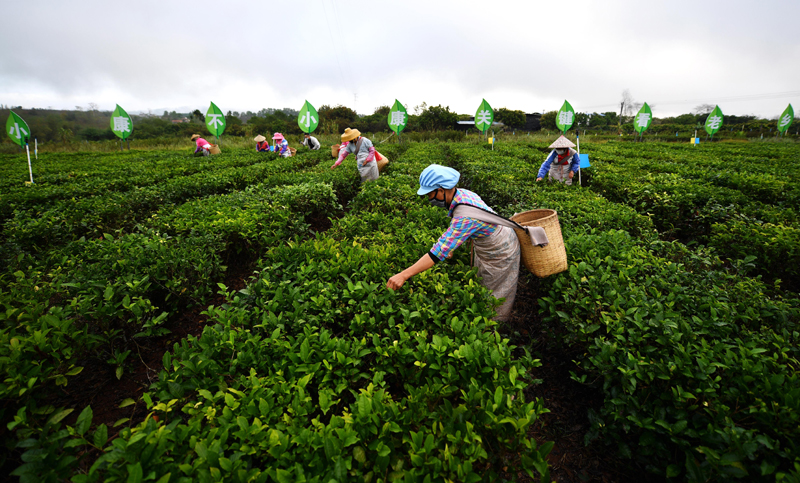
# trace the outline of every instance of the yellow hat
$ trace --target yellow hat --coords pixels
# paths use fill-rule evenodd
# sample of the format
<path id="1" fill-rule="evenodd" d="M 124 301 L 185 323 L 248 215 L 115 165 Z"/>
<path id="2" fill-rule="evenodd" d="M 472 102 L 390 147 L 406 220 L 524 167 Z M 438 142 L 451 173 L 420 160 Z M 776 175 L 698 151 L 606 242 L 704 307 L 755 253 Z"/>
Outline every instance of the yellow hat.
<path id="1" fill-rule="evenodd" d="M 360 136 L 361 134 L 359 130 L 355 129 L 346 128 L 344 132 L 345 133 L 341 135 L 341 139 L 343 143 L 344 142 L 350 141 Z"/>
<path id="2" fill-rule="evenodd" d="M 262 142 L 266 141 L 266 138 L 262 135 L 257 135 L 254 139 L 255 142 Z"/>
<path id="3" fill-rule="evenodd" d="M 194 141 L 195 139 L 200 138 L 200 135 L 198 134 L 194 134 L 192 135 L 190 140 Z"/>

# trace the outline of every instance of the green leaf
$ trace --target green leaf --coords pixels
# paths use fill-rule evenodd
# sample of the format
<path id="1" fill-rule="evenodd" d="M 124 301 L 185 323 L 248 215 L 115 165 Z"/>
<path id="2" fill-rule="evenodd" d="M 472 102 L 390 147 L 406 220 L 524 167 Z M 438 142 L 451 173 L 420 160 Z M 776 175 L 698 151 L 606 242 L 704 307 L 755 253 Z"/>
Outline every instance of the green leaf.
<path id="1" fill-rule="evenodd" d="M 353 455 L 354 459 L 360 463 L 364 463 L 366 460 L 366 453 L 363 447 L 359 446 L 357 446 L 353 448 Z"/>
<path id="2" fill-rule="evenodd" d="M 781 133 L 785 133 L 789 128 L 793 122 L 794 116 L 793 108 L 790 103 L 778 119 L 778 129 Z"/>
<path id="3" fill-rule="evenodd" d="M 16 144 L 20 146 L 23 146 L 28 143 L 31 136 L 30 129 L 24 120 L 14 112 L 10 111 L 6 126 L 6 131 L 10 139 Z"/>
<path id="4" fill-rule="evenodd" d="M 84 368 L 80 366 L 73 368 L 65 374 L 68 376 L 73 376 L 78 374 L 81 373 Z"/>
<path id="5" fill-rule="evenodd" d="M 408 116 L 406 108 L 396 99 L 395 102 L 388 115 L 387 120 L 389 126 L 397 135 L 406 128 L 408 120 Z"/>
<path id="6" fill-rule="evenodd" d="M 141 483 L 143 478 L 143 471 L 140 462 L 136 462 L 138 463 L 126 465 L 128 473 L 127 483 Z"/>
<path id="7" fill-rule="evenodd" d="M 304 133 L 312 133 L 317 127 L 319 123 L 319 116 L 315 108 L 306 100 L 298 115 L 298 125 Z"/>
<path id="8" fill-rule="evenodd" d="M 649 127 L 652 121 L 652 112 L 650 108 L 645 102 L 634 118 L 633 122 L 635 131 L 641 134 L 643 132 Z"/>
<path id="9" fill-rule="evenodd" d="M 118 407 L 121 408 L 122 408 L 135 404 L 136 402 L 134 399 L 130 398 L 126 398 L 126 399 L 122 401 Z"/>
<path id="10" fill-rule="evenodd" d="M 97 427 L 93 436 L 93 442 L 96 447 L 100 448 L 104 447 L 108 440 L 108 429 L 105 424 L 101 424 L 101 425 Z"/>
<path id="11" fill-rule="evenodd" d="M 562 106 L 559 110 L 556 117 L 556 122 L 558 129 L 564 133 L 573 125 L 575 119 L 575 115 L 574 110 L 567 100 L 565 100 Z"/>
<path id="12" fill-rule="evenodd" d="M 124 109 L 117 104 L 115 109 L 112 114 L 110 121 L 110 127 L 113 133 L 122 140 L 127 139 L 132 134 L 133 126 L 133 122 L 131 118 Z M 106 233 L 106 239 L 113 240 L 113 237 L 109 237 Z"/>
<path id="13" fill-rule="evenodd" d="M 206 114 L 205 122 L 210 133 L 217 137 L 221 136 L 225 129 L 226 125 L 226 120 L 221 110 L 220 110 L 212 101 Z"/>
<path id="14" fill-rule="evenodd" d="M 496 389 L 494 396 L 494 403 L 499 406 L 501 404 L 503 397 L 503 392 L 502 388 L 498 386 Z"/>
<path id="15" fill-rule="evenodd" d="M 58 423 L 71 413 L 73 412 L 73 409 L 62 409 L 62 410 L 56 413 L 48 420 L 48 424 L 56 424 Z"/>
<path id="16" fill-rule="evenodd" d="M 679 466 L 674 464 L 670 464 L 667 468 L 666 473 L 667 478 L 672 478 L 677 476 L 680 475 L 681 471 Z"/>
<path id="17" fill-rule="evenodd" d="M 517 377 L 517 371 L 516 366 L 512 366 L 510 369 L 509 374 L 509 378 L 511 383 L 514 385 Z"/>
<path id="18" fill-rule="evenodd" d="M 494 115 L 493 110 L 487 101 L 483 99 L 475 115 L 475 125 L 478 130 L 484 133 L 490 129 L 492 125 L 494 119 Z"/>
<path id="19" fill-rule="evenodd" d="M 91 406 L 87 406 L 80 414 L 77 419 L 76 423 L 75 428 L 78 434 L 82 436 L 87 432 L 91 425 L 92 420 L 93 416 L 93 412 Z"/>
<path id="20" fill-rule="evenodd" d="M 704 126 L 707 133 L 712 136 L 722 127 L 723 123 L 723 114 L 719 106 L 715 106 L 714 110 L 709 114 L 707 118 Z"/>

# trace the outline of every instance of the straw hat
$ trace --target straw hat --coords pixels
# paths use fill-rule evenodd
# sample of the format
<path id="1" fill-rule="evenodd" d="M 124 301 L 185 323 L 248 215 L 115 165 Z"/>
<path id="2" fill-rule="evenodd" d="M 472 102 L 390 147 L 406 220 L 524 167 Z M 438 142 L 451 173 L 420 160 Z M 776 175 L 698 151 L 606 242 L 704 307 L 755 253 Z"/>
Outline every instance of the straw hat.
<path id="1" fill-rule="evenodd" d="M 272 139 L 275 140 L 283 140 L 284 138 L 284 137 L 281 133 L 277 132 L 273 135 Z"/>
<path id="2" fill-rule="evenodd" d="M 200 135 L 198 134 L 194 134 L 192 135 L 190 140 L 194 141 L 195 139 L 200 138 Z"/>
<path id="3" fill-rule="evenodd" d="M 257 135 L 254 139 L 254 141 L 258 143 L 266 141 L 266 138 L 262 135 Z"/>
<path id="4" fill-rule="evenodd" d="M 341 139 L 343 143 L 344 142 L 350 141 L 360 136 L 361 134 L 359 130 L 355 129 L 346 128 L 344 132 L 345 133 L 341 135 Z"/>
<path id="5" fill-rule="evenodd" d="M 561 135 L 556 141 L 549 146 L 549 148 L 571 148 L 577 146 L 565 137 L 566 136 Z"/>

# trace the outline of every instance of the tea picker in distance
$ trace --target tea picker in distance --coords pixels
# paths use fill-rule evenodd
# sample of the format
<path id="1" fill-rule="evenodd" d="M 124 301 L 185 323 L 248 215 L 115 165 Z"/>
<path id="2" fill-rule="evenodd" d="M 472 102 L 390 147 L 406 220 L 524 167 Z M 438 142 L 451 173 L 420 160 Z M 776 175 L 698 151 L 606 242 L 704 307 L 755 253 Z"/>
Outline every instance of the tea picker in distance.
<path id="1" fill-rule="evenodd" d="M 387 288 L 397 290 L 410 278 L 433 267 L 437 263 L 451 256 L 454 250 L 468 240 L 473 240 L 475 255 L 475 262 L 481 282 L 498 299 L 505 298 L 504 303 L 496 309 L 498 313 L 494 320 L 503 321 L 509 318 L 515 300 L 520 260 L 520 248 L 519 239 L 513 229 L 471 217 L 454 215 L 454 212 L 459 205 L 466 205 L 494 213 L 478 195 L 468 190 L 456 187 L 460 177 L 460 172 L 448 167 L 432 164 L 423 170 L 420 176 L 418 195 L 427 195 L 430 204 L 448 210 L 448 215 L 452 218 L 449 227 L 432 247 L 430 252 L 422 256 L 416 263 L 391 277 L 387 282 Z"/>
<path id="2" fill-rule="evenodd" d="M 572 179 L 580 166 L 580 159 L 576 150 L 572 149 L 575 145 L 564 136 L 562 135 L 548 147 L 554 149 L 540 167 L 536 181 L 541 181 L 549 171 L 550 181 L 554 180 L 563 182 L 567 185 L 572 185 Z"/>
<path id="3" fill-rule="evenodd" d="M 275 150 L 280 156 L 286 158 L 291 156 L 292 154 L 287 141 L 281 133 L 275 132 L 272 139 L 276 141 Z"/>
<path id="4" fill-rule="evenodd" d="M 305 133 L 304 136 L 305 138 L 302 144 L 312 150 L 319 150 L 321 146 L 317 138 L 313 137 L 309 133 Z"/>
<path id="5" fill-rule="evenodd" d="M 257 152 L 270 152 L 270 146 L 266 139 L 263 135 L 258 135 L 253 139 L 256 143 L 256 148 Z"/>
<path id="6" fill-rule="evenodd" d="M 357 168 L 361 178 L 362 183 L 378 179 L 379 173 L 378 167 L 375 161 L 376 151 L 372 143 L 369 139 L 362 137 L 360 131 L 356 129 L 346 128 L 344 132 L 341 136 L 342 144 L 337 161 L 330 169 L 333 169 L 340 165 L 345 158 L 350 154 L 355 154 L 357 164 Z"/>
<path id="7" fill-rule="evenodd" d="M 200 153 L 203 156 L 209 156 L 210 152 L 211 146 L 208 142 L 197 134 L 191 136 L 191 140 L 196 142 L 196 149 L 194 153 L 196 154 Z"/>

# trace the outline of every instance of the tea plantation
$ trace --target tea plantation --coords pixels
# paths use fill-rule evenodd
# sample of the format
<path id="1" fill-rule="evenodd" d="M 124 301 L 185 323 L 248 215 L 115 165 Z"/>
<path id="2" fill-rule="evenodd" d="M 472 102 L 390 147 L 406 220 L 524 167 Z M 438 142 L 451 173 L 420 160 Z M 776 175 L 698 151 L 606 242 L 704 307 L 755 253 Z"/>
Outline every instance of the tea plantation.
<path id="1" fill-rule="evenodd" d="M 0 367 L 0 409 L 3 469 L 21 481 L 330 482 L 550 480 L 550 443 L 532 437 L 549 403 L 527 395 L 541 361 L 528 349 L 542 333 L 532 325 L 545 322 L 562 328 L 564 346 L 578 351 L 571 377 L 602 395 L 602 405 L 587 410 L 586 444 L 604 449 L 660 481 L 800 481 L 800 299 L 800 151 L 794 143 L 709 144 L 701 146 L 610 142 L 583 145 L 594 166 L 582 173 L 583 187 L 534 182 L 547 143 L 508 142 L 494 147 L 465 143 L 416 143 L 378 147 L 391 161 L 379 180 L 361 186 L 352 159 L 333 171 L 329 152 L 302 152 L 287 160 L 245 150 L 202 159 L 169 151 L 46 155 L 34 164 L 35 185 L 26 185 L 27 165 L 16 156 L 0 155 Z M 517 315 L 532 324 L 529 338 L 514 336 L 491 319 L 496 304 L 477 279 L 466 249 L 392 293 L 385 281 L 427 252 L 449 222 L 445 213 L 415 196 L 419 172 L 430 163 L 448 164 L 462 172 L 461 186 L 473 190 L 503 216 L 538 207 L 558 210 L 569 260 L 569 271 L 534 283 L 538 313 Z M 122 386 L 145 361 L 144 353 L 169 340 L 143 392 L 115 393 L 114 406 L 127 417 L 100 418 L 94 381 L 104 373 Z"/>

